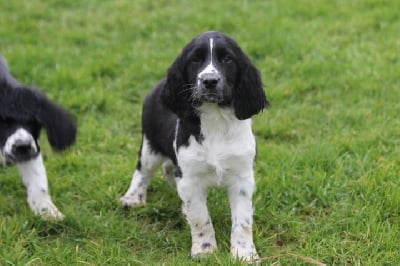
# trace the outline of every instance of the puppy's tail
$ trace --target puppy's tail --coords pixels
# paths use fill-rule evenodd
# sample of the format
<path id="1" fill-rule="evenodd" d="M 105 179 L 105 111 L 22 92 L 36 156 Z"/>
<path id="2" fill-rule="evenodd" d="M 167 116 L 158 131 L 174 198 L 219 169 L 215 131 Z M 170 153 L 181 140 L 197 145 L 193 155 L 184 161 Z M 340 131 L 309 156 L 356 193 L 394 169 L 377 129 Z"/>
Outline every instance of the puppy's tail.
<path id="1" fill-rule="evenodd" d="M 39 102 L 40 108 L 36 118 L 41 125 L 46 129 L 48 140 L 51 146 L 56 150 L 60 151 L 65 149 L 74 143 L 76 139 L 77 131 L 77 125 L 75 121 L 69 113 L 65 110 L 49 100 L 46 96 L 40 94 L 39 98 Z"/>

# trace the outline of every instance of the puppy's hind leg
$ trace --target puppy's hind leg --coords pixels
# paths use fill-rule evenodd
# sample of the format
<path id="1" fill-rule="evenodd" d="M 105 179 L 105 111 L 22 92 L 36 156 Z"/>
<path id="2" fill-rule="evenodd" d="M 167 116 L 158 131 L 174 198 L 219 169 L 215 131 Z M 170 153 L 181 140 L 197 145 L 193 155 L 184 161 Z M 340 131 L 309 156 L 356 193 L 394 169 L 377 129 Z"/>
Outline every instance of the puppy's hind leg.
<path id="1" fill-rule="evenodd" d="M 176 189 L 175 175 L 176 167 L 172 161 L 171 160 L 167 160 L 162 163 L 162 171 L 163 175 L 166 179 L 169 186 L 175 189 Z"/>
<path id="2" fill-rule="evenodd" d="M 120 198 L 122 205 L 126 208 L 130 208 L 138 205 L 142 205 L 146 203 L 147 189 L 150 183 L 153 174 L 156 169 L 165 159 L 162 155 L 151 150 L 149 143 L 144 135 L 141 149 L 139 155 L 139 161 L 133 174 L 130 186 L 124 196 Z"/>
<path id="3" fill-rule="evenodd" d="M 38 156 L 28 161 L 24 162 L 17 163 L 17 166 L 22 177 L 24 183 L 27 188 L 28 199 L 28 203 L 33 212 L 37 215 L 39 215 L 46 219 L 53 219 L 60 220 L 64 218 L 64 216 L 57 208 L 52 201 L 49 194 L 48 183 L 46 172 L 41 154 L 38 155 Z"/>

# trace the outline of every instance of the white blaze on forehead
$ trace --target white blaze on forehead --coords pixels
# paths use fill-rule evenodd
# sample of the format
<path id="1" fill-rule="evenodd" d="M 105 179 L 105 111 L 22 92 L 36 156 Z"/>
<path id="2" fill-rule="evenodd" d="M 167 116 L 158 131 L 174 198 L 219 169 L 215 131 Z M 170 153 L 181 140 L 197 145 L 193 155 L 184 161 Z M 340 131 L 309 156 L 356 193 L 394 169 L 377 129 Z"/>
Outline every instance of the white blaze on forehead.
<path id="1" fill-rule="evenodd" d="M 210 60 L 206 67 L 198 74 L 198 77 L 201 78 L 202 76 L 202 75 L 210 73 L 218 73 L 218 71 L 213 64 L 213 56 L 214 44 L 214 40 L 215 39 L 211 38 L 209 40 L 210 51 L 210 55 L 209 60 Z"/>
<path id="2" fill-rule="evenodd" d="M 211 62 L 212 63 L 213 54 L 214 42 L 213 38 L 210 38 L 210 48 Z"/>

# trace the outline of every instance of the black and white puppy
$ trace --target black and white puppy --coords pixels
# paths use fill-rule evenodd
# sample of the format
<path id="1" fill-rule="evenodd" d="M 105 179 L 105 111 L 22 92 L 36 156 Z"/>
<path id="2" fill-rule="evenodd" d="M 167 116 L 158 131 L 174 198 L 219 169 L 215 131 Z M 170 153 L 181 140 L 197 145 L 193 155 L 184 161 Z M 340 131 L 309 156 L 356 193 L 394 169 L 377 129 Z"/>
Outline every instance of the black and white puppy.
<path id="1" fill-rule="evenodd" d="M 54 149 L 58 150 L 62 150 L 74 143 L 76 136 L 76 124 L 69 114 L 61 108 L 48 100 L 44 94 L 20 84 L 10 73 L 7 66 L 6 60 L 0 55 L 0 156 L 5 163 L 15 163 L 19 170 L 20 174 L 27 189 L 28 203 L 33 212 L 45 218 L 58 219 L 62 219 L 63 215 L 52 202 L 49 192 L 47 177 L 38 142 L 40 131 L 43 126 L 46 129 L 49 142 Z"/>
<path id="2" fill-rule="evenodd" d="M 256 151 L 255 137 L 252 132 L 251 117 L 269 106 L 263 88 L 259 72 L 235 41 L 231 38 L 219 32 L 206 32 L 193 39 L 183 50 L 169 69 L 167 77 L 159 82 L 145 99 L 142 118 L 143 138 L 138 161 L 129 189 L 121 199 L 123 206 L 130 207 L 146 203 L 146 191 L 153 173 L 158 166 L 162 165 L 164 174 L 175 177 L 178 193 L 183 202 L 183 211 L 190 225 L 192 240 L 192 256 L 213 252 L 217 247 L 213 226 L 206 205 L 207 189 L 212 186 L 227 186 L 232 217 L 231 252 L 234 257 L 249 260 L 257 257 L 252 234 L 253 213 L 252 198 L 255 187 L 253 167 Z"/>

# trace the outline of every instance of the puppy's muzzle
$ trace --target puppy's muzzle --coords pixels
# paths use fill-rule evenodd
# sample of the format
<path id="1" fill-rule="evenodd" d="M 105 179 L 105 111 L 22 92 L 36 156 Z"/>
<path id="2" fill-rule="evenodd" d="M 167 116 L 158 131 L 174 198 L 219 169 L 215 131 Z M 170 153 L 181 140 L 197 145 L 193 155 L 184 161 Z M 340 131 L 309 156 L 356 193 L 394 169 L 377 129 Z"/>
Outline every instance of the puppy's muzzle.
<path id="1" fill-rule="evenodd" d="M 3 156 L 6 160 L 6 162 L 12 163 L 15 162 L 22 162 L 27 161 L 36 157 L 39 153 L 39 149 L 36 144 L 32 136 L 24 130 L 18 130 L 16 133 L 9 137 L 6 143 L 2 152 Z"/>
<path id="2" fill-rule="evenodd" d="M 14 155 L 15 158 L 21 158 L 35 156 L 36 154 L 36 149 L 34 149 L 31 141 L 23 140 L 17 140 L 13 145 L 11 150 Z"/>
<path id="3" fill-rule="evenodd" d="M 218 102 L 222 101 L 223 97 L 223 93 L 222 78 L 216 73 L 205 73 L 199 77 L 199 90 L 201 97 L 202 101 L 214 102 Z"/>
<path id="4" fill-rule="evenodd" d="M 200 79 L 202 88 L 205 90 L 207 90 L 212 91 L 216 89 L 221 80 L 221 78 L 215 73 L 210 73 L 206 74 L 203 74 L 201 78 Z"/>

